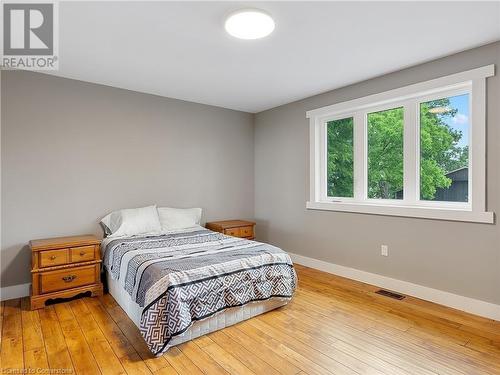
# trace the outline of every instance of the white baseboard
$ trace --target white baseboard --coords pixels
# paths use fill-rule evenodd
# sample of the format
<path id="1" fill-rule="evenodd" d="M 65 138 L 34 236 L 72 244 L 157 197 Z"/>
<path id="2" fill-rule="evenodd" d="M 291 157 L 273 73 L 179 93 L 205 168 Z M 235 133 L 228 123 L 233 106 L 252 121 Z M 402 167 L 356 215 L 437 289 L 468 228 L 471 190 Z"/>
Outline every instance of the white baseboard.
<path id="1" fill-rule="evenodd" d="M 1 301 L 28 296 L 29 296 L 30 292 L 30 283 L 25 283 L 27 284 L 22 284 L 5 287 L 0 288 L 0 301 Z"/>
<path id="2" fill-rule="evenodd" d="M 488 318 L 500 321 L 500 305 L 495 304 L 443 291 L 404 281 L 335 264 L 296 254 L 289 253 L 293 261 L 299 264 L 333 274 L 359 281 L 429 301 Z"/>

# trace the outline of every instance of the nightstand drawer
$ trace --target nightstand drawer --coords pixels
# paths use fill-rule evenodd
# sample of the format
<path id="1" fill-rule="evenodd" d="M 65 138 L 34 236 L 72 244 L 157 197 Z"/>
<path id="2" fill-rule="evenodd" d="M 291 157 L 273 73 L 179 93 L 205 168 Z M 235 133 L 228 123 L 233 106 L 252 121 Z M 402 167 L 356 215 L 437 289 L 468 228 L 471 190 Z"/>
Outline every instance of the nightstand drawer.
<path id="1" fill-rule="evenodd" d="M 84 246 L 80 247 L 71 248 L 70 253 L 71 257 L 70 258 L 72 263 L 88 261 L 90 261 L 94 260 L 95 256 L 95 246 Z"/>
<path id="2" fill-rule="evenodd" d="M 51 250 L 43 251 L 39 252 L 39 263 L 40 267 L 47 267 L 60 265 L 65 264 L 69 262 L 69 249 L 58 249 L 56 250 Z"/>
<path id="3" fill-rule="evenodd" d="M 240 235 L 240 228 L 229 228 L 224 230 L 224 234 L 231 236 L 239 237 Z"/>
<path id="4" fill-rule="evenodd" d="M 241 227 L 240 230 L 240 236 L 243 237 L 253 237 L 253 227 L 251 226 L 247 226 L 245 227 Z"/>
<path id="5" fill-rule="evenodd" d="M 223 221 L 206 222 L 206 228 L 210 230 L 222 233 L 226 235 L 243 238 L 250 239 L 254 239 L 255 233 L 254 228 L 255 222 L 243 220 L 227 220 Z"/>
<path id="6" fill-rule="evenodd" d="M 76 267 L 55 271 L 44 272 L 40 274 L 40 287 L 41 293 L 47 293 L 92 284 L 98 281 L 96 277 L 98 273 L 95 268 L 100 266 L 96 266 L 92 265 L 90 266 Z"/>

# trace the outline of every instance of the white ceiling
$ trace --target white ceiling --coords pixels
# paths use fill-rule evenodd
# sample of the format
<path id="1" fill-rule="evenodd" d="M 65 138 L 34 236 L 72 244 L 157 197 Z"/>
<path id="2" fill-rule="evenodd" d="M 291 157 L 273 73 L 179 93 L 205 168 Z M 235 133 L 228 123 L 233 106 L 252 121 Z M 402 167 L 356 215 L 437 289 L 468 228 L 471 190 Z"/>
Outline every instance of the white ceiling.
<path id="1" fill-rule="evenodd" d="M 250 2 L 60 2 L 60 69 L 56 75 L 143 92 L 250 112 L 257 112 L 309 96 L 500 39 L 500 2 Z M 259 40 L 238 40 L 227 35 L 223 28 L 224 17 L 233 10 L 255 7 L 268 11 L 275 19 L 276 29 L 270 37 Z"/>

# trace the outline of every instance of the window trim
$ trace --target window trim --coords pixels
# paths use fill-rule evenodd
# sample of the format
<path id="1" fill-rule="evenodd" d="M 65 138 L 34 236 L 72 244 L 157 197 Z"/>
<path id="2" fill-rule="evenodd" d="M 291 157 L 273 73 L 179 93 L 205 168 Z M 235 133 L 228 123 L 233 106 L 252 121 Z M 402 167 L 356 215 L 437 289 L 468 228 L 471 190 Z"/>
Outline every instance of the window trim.
<path id="1" fill-rule="evenodd" d="M 308 111 L 305 116 L 309 119 L 310 155 L 310 192 L 306 207 L 313 209 L 448 220 L 490 223 L 494 223 L 494 214 L 486 210 L 486 78 L 494 75 L 494 64 L 478 68 L 356 99 Z M 469 191 L 468 202 L 442 202 L 421 200 L 419 176 L 420 162 L 420 103 L 437 98 L 453 96 L 468 93 L 470 122 L 469 129 Z M 403 200 L 389 199 L 367 199 L 367 113 L 404 106 L 404 160 L 403 164 L 404 180 Z M 326 123 L 330 120 L 353 117 L 354 198 L 328 197 L 326 186 L 326 150 L 327 146 Z"/>

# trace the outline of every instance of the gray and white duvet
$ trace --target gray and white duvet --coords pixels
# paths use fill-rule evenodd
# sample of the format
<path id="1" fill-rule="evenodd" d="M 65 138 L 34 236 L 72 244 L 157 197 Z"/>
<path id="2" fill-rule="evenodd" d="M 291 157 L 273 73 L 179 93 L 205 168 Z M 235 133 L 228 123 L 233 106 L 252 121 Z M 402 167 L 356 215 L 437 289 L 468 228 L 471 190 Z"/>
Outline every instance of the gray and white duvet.
<path id="1" fill-rule="evenodd" d="M 278 248 L 268 244 L 228 236 L 199 227 L 187 230 L 156 236 L 109 239 L 103 241 L 104 266 L 112 278 L 118 281 L 136 303 L 143 308 L 140 326 L 140 331 L 153 355 L 160 355 L 168 350 L 171 339 L 185 332 L 195 321 L 205 319 L 228 308 L 273 298 L 290 299 L 296 287 L 296 274 L 291 260 L 287 253 Z"/>

